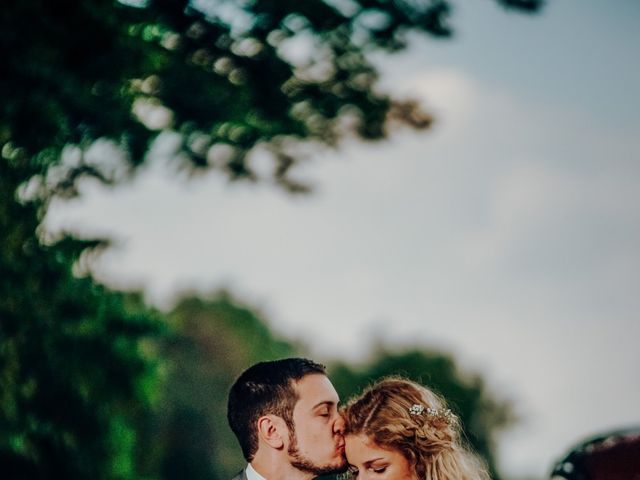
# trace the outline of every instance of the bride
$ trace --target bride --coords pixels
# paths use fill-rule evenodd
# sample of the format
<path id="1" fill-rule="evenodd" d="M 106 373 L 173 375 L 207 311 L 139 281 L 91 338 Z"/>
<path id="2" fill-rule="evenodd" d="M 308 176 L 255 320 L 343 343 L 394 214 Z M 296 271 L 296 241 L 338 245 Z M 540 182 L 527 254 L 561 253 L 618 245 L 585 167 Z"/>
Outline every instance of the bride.
<path id="1" fill-rule="evenodd" d="M 463 446 L 458 418 L 449 410 L 438 396 L 423 386 L 402 378 L 393 377 L 381 380 L 367 389 L 358 397 L 348 402 L 343 412 L 345 423 L 345 450 L 351 475 L 359 480 L 489 480 L 489 476 L 480 459 Z"/>

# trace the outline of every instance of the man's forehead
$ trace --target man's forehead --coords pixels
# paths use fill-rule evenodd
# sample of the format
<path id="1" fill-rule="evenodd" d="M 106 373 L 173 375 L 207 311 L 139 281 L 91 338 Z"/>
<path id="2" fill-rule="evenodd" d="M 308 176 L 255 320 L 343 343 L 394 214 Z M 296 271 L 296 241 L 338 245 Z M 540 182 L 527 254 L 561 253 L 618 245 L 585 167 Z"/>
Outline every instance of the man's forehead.
<path id="1" fill-rule="evenodd" d="M 326 375 L 317 373 L 307 375 L 294 383 L 294 387 L 298 396 L 298 402 L 317 404 L 324 403 L 337 403 L 339 399 L 337 392 Z"/>

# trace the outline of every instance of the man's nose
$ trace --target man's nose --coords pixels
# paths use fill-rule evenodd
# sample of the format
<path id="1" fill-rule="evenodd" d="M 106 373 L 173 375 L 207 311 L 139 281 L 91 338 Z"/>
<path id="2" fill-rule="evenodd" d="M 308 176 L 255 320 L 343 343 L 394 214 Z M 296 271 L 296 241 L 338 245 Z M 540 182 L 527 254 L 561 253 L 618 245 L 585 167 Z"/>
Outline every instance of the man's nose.
<path id="1" fill-rule="evenodd" d="M 345 424 L 344 420 L 341 415 L 338 414 L 338 417 L 335 422 L 334 425 L 333 430 L 334 428 L 334 433 L 340 434 L 344 434 L 345 426 Z"/>

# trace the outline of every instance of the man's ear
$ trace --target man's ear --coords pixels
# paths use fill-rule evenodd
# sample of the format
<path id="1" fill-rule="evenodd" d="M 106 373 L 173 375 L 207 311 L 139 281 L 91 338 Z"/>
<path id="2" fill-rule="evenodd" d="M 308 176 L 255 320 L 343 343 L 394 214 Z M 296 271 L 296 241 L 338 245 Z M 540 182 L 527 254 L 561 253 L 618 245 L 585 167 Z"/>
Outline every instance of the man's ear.
<path id="1" fill-rule="evenodd" d="M 271 448 L 278 449 L 282 449 L 285 445 L 285 439 L 288 438 L 288 429 L 283 419 L 275 415 L 266 415 L 258 418 L 258 434 L 261 440 L 268 444 Z"/>

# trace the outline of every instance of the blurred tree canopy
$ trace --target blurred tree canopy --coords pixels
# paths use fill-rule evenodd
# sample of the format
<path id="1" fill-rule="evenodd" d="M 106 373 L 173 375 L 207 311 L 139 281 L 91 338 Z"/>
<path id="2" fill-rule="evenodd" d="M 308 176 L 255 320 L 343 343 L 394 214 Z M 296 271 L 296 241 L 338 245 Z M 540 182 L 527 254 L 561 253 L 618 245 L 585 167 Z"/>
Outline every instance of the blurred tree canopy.
<path id="1" fill-rule="evenodd" d="M 402 51 L 410 31 L 445 38 L 453 33 L 448 19 L 454 3 L 447 0 L 172 0 L 84 1 L 6 0 L 0 10 L 0 45 L 4 54 L 0 66 L 0 383 L 0 460 L 5 478 L 30 479 L 65 477 L 102 479 L 173 478 L 185 458 L 214 458 L 191 471 L 192 478 L 228 469 L 227 450 L 231 444 L 221 432 L 218 404 L 206 405 L 208 397 L 221 399 L 223 384 L 250 361 L 287 354 L 295 347 L 271 337 L 254 314 L 228 300 L 184 301 L 166 320 L 135 295 L 112 291 L 93 282 L 85 265 L 105 242 L 47 238 L 38 226 L 52 195 L 74 195 L 80 178 L 89 176 L 111 184 L 123 180 L 145 161 L 153 143 L 169 135 L 178 140 L 175 156 L 180 165 L 194 171 L 214 167 L 232 178 L 256 179 L 249 157 L 256 149 L 271 156 L 274 165 L 268 179 L 292 192 L 306 190 L 288 175 L 306 142 L 333 146 L 347 134 L 368 140 L 383 139 L 393 121 L 427 129 L 432 119 L 409 99 L 395 99 L 375 89 L 377 72 L 366 56 L 374 50 Z M 496 4 L 522 12 L 537 12 L 544 0 L 495 0 Z M 165 413 L 151 414 L 158 382 L 167 385 Z M 96 143 L 111 149 L 108 155 L 89 155 Z M 214 362 L 188 371 L 183 367 L 196 359 Z M 185 442 L 197 430 L 201 439 L 216 439 L 215 447 L 204 440 Z M 186 317 L 200 308 L 202 327 Z M 250 332 L 261 340 L 256 344 L 238 341 Z M 194 394 L 188 398 L 179 394 L 181 388 Z M 194 447 L 181 456 L 180 448 Z"/>
<path id="2" fill-rule="evenodd" d="M 375 89 L 377 72 L 365 55 L 374 50 L 394 52 L 404 49 L 408 32 L 420 32 L 437 37 L 449 37 L 453 32 L 448 20 L 453 7 L 450 0 L 201 0 L 92 0 L 79 1 L 5 0 L 0 16 L 0 43 L 4 51 L 0 81 L 0 95 L 3 99 L 0 132 L 3 159 L 22 172 L 22 182 L 38 174 L 42 190 L 73 193 L 78 176 L 89 175 L 112 182 L 142 162 L 149 147 L 160 131 L 174 131 L 180 138 L 179 156 L 191 168 L 217 167 L 234 178 L 254 178 L 246 153 L 260 145 L 274 158 L 273 179 L 289 189 L 303 188 L 286 175 L 296 160 L 296 147 L 302 139 L 331 145 L 348 133 L 367 139 L 384 138 L 388 122 L 399 121 L 420 129 L 428 126 L 431 119 L 413 101 L 393 99 Z M 93 162 L 82 153 L 97 139 L 107 139 L 124 152 L 125 165 L 119 170 L 110 163 Z M 519 11 L 534 12 L 541 8 L 544 0 L 495 0 L 497 4 Z M 74 145 L 76 154 L 65 163 L 62 149 Z M 50 166 L 66 164 L 50 176 Z"/>
<path id="3" fill-rule="evenodd" d="M 270 331 L 264 319 L 225 292 L 219 292 L 205 299 L 191 296 L 183 298 L 166 316 L 171 333 L 162 339 L 160 348 L 164 362 L 163 399 L 153 421 L 153 431 L 157 433 L 149 440 L 149 449 L 157 448 L 155 463 L 160 464 L 163 480 L 202 479 L 227 479 L 235 475 L 244 461 L 236 440 L 228 426 L 226 417 L 227 393 L 235 378 L 248 366 L 256 362 L 294 356 L 298 349 L 295 343 L 279 338 Z M 158 445 L 158 438 L 164 439 L 164 445 Z"/>
<path id="4" fill-rule="evenodd" d="M 139 296 L 110 291 L 72 270 L 71 266 L 83 264 L 82 257 L 100 246 L 100 242 L 78 241 L 69 238 L 52 247 L 41 244 L 36 233 L 37 218 L 33 206 L 6 201 L 7 180 L 12 176 L 4 163 L 0 163 L 0 185 L 4 201 L 0 202 L 0 463 L 1 478 L 32 480 L 57 478 L 136 479 L 136 420 L 150 405 L 155 383 L 153 358 L 144 354 L 144 342 L 162 333 L 162 327 L 154 313 L 144 306 Z"/>

